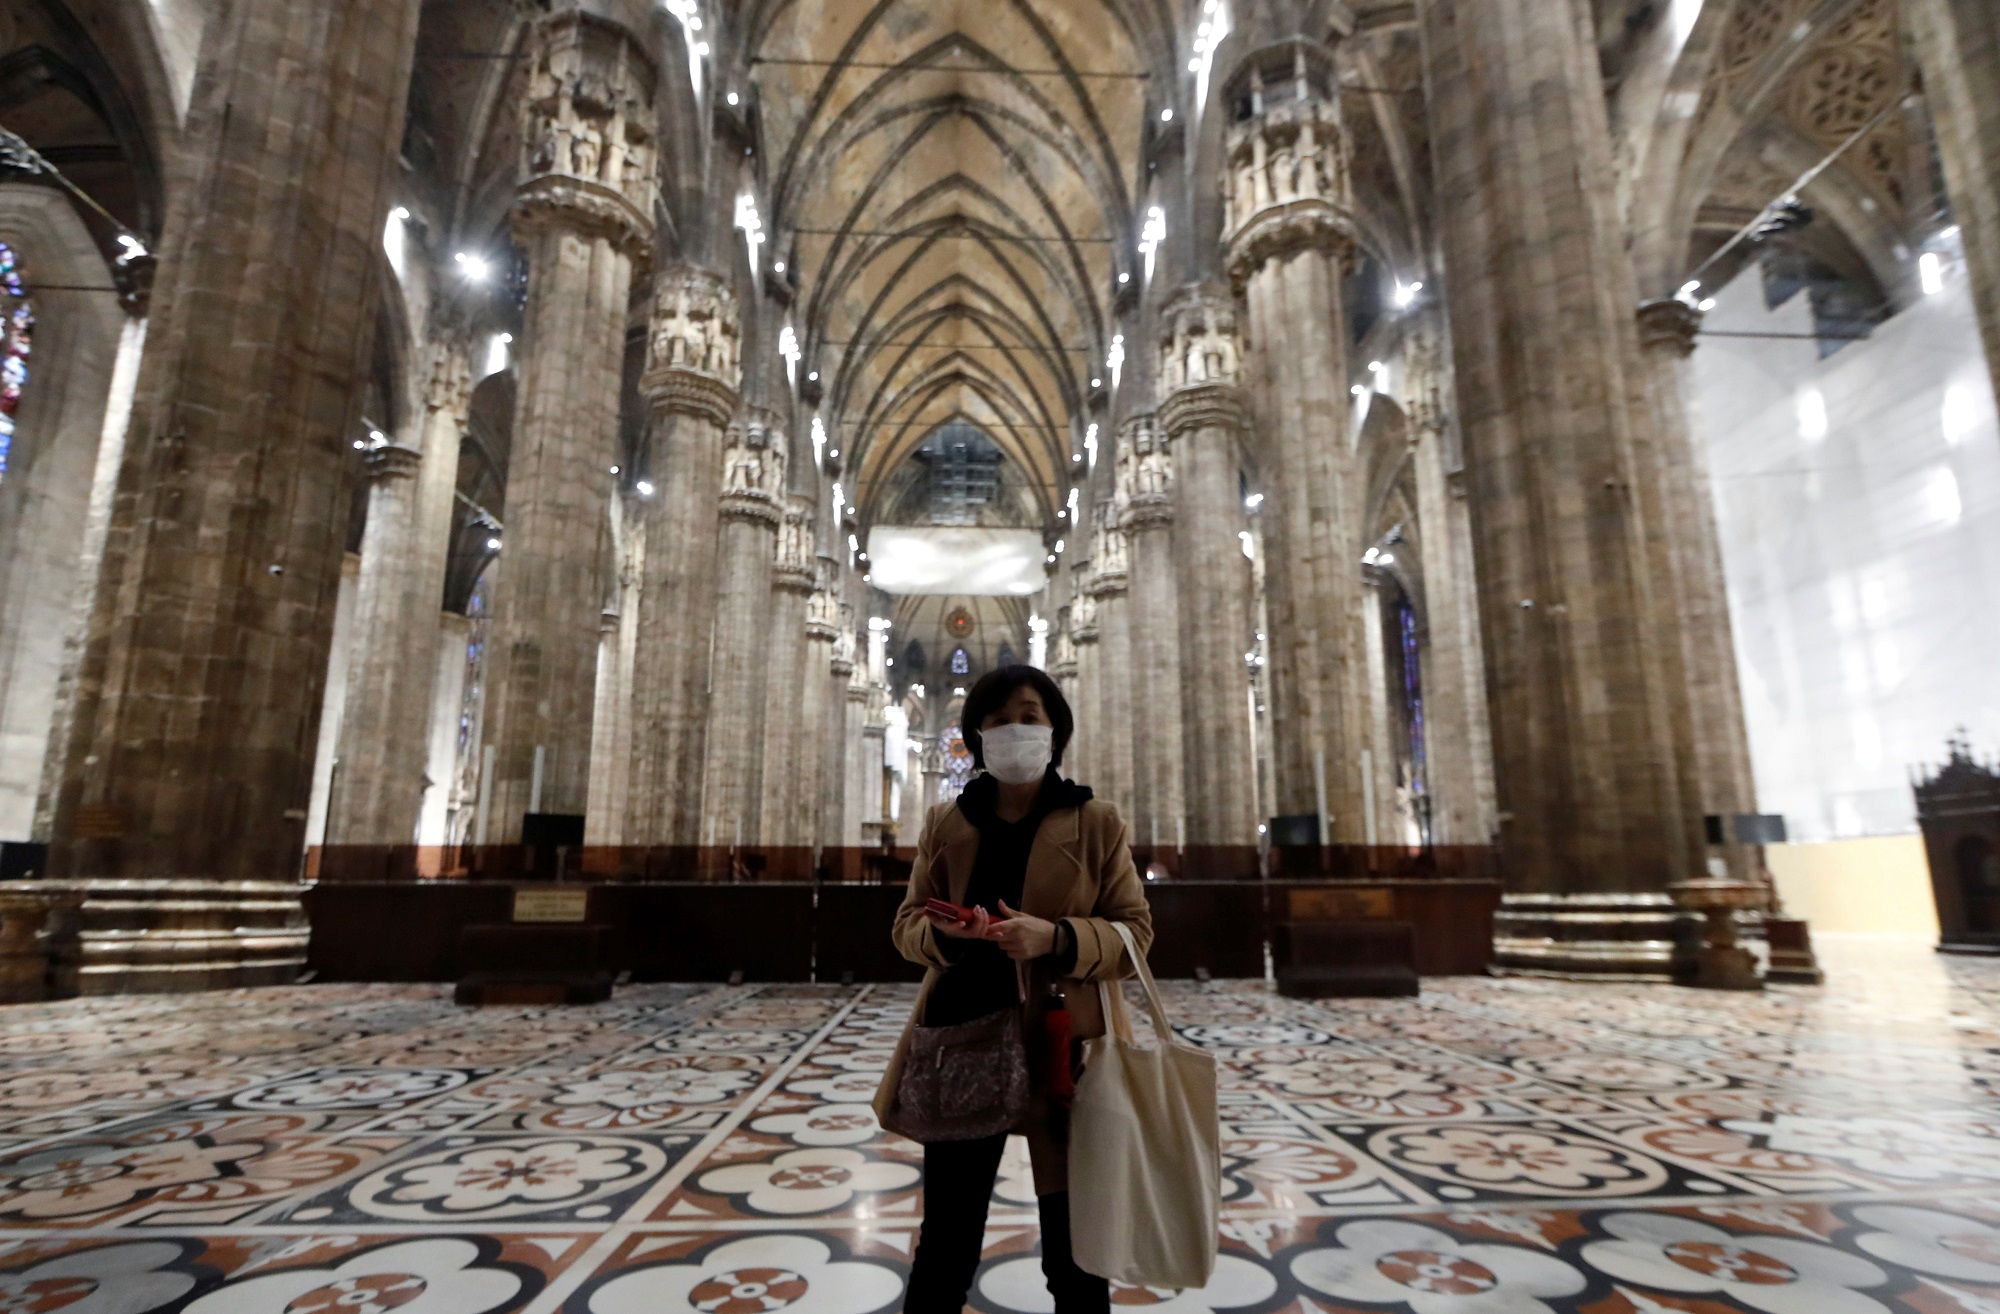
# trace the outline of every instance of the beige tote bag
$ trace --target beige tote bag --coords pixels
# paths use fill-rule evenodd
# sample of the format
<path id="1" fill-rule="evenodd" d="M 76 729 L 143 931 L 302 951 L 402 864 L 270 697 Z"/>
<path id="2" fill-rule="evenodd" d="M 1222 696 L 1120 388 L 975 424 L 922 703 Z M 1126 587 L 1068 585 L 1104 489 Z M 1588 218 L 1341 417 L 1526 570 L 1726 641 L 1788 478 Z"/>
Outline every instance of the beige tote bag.
<path id="1" fill-rule="evenodd" d="M 1212 1055 L 1176 1040 L 1149 969 L 1125 925 L 1113 923 L 1147 996 L 1159 1045 L 1143 1049 L 1134 1043 L 1129 1026 L 1084 1043 L 1085 1066 L 1073 1103 L 1068 1168 L 1073 1256 L 1085 1272 L 1141 1286 L 1199 1290 L 1211 1280 L 1219 1244 L 1220 1167 L 1216 1061 Z M 1123 1014 L 1112 1009 L 1112 983 L 1099 982 L 1106 1025 Z"/>

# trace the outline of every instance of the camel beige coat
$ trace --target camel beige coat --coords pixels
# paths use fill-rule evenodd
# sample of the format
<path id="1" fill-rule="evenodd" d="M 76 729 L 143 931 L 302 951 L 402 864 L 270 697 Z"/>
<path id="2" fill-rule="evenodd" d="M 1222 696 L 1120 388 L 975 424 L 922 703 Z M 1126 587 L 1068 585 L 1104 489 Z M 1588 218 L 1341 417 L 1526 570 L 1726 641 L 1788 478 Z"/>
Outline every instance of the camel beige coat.
<path id="1" fill-rule="evenodd" d="M 1150 912 L 1130 851 L 1128 829 L 1113 805 L 1094 800 L 1050 813 L 1043 823 L 1031 848 L 1019 911 L 1030 916 L 1069 923 L 1079 949 L 1073 975 L 1058 980 L 1045 959 L 1032 966 L 1024 1022 L 1031 1046 L 1040 1035 L 1049 984 L 1055 980 L 1063 990 L 1075 1040 L 1104 1036 L 1107 1027 L 1094 983 L 1134 974 L 1111 922 L 1126 922 L 1143 954 L 1153 940 Z M 979 846 L 979 832 L 952 803 L 931 808 L 921 837 L 907 895 L 897 914 L 892 937 L 903 956 L 929 969 L 873 1104 L 879 1117 L 886 1117 L 893 1105 L 912 1028 L 921 1020 L 928 996 L 949 963 L 923 910 L 930 897 L 963 903 Z M 1066 1152 L 1047 1125 L 1048 1094 L 1037 1072 L 1027 1120 L 1017 1130 L 1028 1139 L 1037 1195 L 1066 1190 Z M 1123 1010 L 1122 995 L 1113 991 L 1114 1009 Z"/>

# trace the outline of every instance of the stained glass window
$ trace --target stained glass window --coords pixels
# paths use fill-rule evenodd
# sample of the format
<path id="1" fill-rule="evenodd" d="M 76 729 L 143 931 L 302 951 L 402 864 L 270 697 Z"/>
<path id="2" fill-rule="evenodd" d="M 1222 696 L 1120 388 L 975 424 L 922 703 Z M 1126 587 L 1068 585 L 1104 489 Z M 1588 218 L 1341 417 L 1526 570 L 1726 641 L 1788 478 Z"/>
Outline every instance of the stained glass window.
<path id="1" fill-rule="evenodd" d="M 1409 742 L 1412 802 L 1421 828 L 1423 842 L 1429 843 L 1429 821 L 1425 711 L 1421 681 L 1421 664 L 1416 615 L 1408 596 L 1398 593 L 1396 609 L 1402 659 L 1402 670 Z"/>
<path id="2" fill-rule="evenodd" d="M 940 783 L 938 802 L 954 802 L 969 783 L 976 771 L 972 755 L 959 727 L 953 726 L 945 730 L 941 736 L 945 768 L 945 779 Z"/>
<path id="3" fill-rule="evenodd" d="M 950 657 L 950 672 L 954 675 L 965 675 L 970 673 L 970 658 L 968 652 L 962 648 L 955 648 Z"/>
<path id="4" fill-rule="evenodd" d="M 452 814 L 453 842 L 464 843 L 469 837 L 472 810 L 464 801 L 478 798 L 480 766 L 478 752 L 482 736 L 483 697 L 491 623 L 484 579 L 475 586 L 465 612 L 471 623 L 466 650 L 466 665 L 457 735 L 457 776 L 455 794 L 460 803 Z"/>
<path id="5" fill-rule="evenodd" d="M 28 359 L 31 354 L 35 319 L 18 254 L 6 243 L 0 243 L 0 482 L 6 478 L 15 433 L 16 415 L 28 378 Z"/>

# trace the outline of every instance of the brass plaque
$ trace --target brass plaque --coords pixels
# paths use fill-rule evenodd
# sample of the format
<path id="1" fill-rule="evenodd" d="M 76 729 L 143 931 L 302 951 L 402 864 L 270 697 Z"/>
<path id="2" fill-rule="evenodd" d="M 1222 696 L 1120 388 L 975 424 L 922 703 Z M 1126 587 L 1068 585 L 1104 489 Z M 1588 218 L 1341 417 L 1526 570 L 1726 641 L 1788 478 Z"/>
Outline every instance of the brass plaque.
<path id="1" fill-rule="evenodd" d="M 122 810 L 112 805 L 78 806 L 73 819 L 73 838 L 81 840 L 105 840 L 122 838 L 125 832 L 125 820 Z"/>
<path id="2" fill-rule="evenodd" d="M 584 923 L 587 919 L 588 889 L 579 888 L 517 888 L 514 893 L 513 918 L 514 923 Z"/>
<path id="3" fill-rule="evenodd" d="M 1292 921 L 1390 920 L 1394 915 L 1393 891 L 1385 888 L 1309 888 L 1289 890 L 1289 914 Z"/>

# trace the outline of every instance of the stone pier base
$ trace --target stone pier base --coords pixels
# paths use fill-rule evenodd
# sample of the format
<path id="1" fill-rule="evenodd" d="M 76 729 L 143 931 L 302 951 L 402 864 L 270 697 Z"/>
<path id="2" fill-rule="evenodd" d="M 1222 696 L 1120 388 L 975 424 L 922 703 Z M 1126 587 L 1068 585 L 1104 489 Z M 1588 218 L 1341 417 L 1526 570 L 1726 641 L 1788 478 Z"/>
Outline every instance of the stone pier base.
<path id="1" fill-rule="evenodd" d="M 88 995 L 179 992 L 291 983 L 305 969 L 309 930 L 302 900 L 305 886 L 294 882 L 126 879 L 22 882 L 9 893 L 45 895 L 56 901 L 82 899 L 73 930 L 65 926 L 49 949 L 61 968 L 61 992 Z"/>
<path id="2" fill-rule="evenodd" d="M 1684 974 L 1686 956 L 1680 924 L 1686 919 L 1666 894 L 1509 894 L 1505 895 L 1495 921 L 1495 971 L 1500 974 L 1552 976 L 1561 978 L 1669 982 Z"/>

